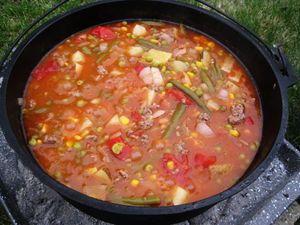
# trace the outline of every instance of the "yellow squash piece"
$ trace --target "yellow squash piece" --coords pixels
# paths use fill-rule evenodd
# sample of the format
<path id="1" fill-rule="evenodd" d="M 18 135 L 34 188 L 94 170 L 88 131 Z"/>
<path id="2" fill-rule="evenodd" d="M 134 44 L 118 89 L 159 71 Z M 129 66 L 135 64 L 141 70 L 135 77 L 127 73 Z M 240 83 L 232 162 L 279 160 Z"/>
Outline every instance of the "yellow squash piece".
<path id="1" fill-rule="evenodd" d="M 150 49 L 149 51 L 143 54 L 143 58 L 146 59 L 150 60 L 154 65 L 163 65 L 167 63 L 168 61 L 172 56 L 172 54 L 168 52 L 158 50 L 154 49 Z"/>

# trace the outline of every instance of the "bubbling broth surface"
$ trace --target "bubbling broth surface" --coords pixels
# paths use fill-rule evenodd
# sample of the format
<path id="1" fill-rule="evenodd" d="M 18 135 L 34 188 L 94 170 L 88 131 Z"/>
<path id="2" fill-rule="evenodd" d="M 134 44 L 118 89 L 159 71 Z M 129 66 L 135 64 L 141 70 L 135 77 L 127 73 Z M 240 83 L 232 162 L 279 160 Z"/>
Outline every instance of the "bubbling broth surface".
<path id="1" fill-rule="evenodd" d="M 244 173 L 255 156 L 261 138 L 262 126 L 262 119 L 259 99 L 254 86 L 240 63 L 225 49 L 217 43 L 205 36 L 194 32 L 182 26 L 150 21 L 137 21 L 129 23 L 125 22 L 89 28 L 70 37 L 57 46 L 45 56 L 32 72 L 25 94 L 22 108 L 24 126 L 29 145 L 38 162 L 49 175 L 69 187 L 94 198 L 115 203 L 139 206 L 172 206 L 197 201 L 219 193 L 231 187 Z"/>

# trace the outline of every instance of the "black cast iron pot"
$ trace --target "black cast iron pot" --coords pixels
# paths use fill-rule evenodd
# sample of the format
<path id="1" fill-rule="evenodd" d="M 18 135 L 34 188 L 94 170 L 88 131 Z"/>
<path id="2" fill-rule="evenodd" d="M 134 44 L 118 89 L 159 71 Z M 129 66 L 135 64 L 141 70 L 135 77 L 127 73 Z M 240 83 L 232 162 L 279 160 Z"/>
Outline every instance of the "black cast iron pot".
<path id="1" fill-rule="evenodd" d="M 235 22 L 225 17 L 207 10 L 178 2 L 167 0 L 156 1 L 120 0 L 101 1 L 72 10 L 45 23 L 29 35 L 18 47 L 4 69 L 0 77 L 1 98 L 0 102 L 1 122 L 3 131 L 8 142 L 17 153 L 25 165 L 44 183 L 56 191 L 80 209 L 92 215 L 111 222 L 120 223 L 144 221 L 142 223 L 167 223 L 179 221 L 198 214 L 218 202 L 230 197 L 242 190 L 256 179 L 266 168 L 277 153 L 283 142 L 288 120 L 287 88 L 296 82 L 296 76 L 287 60 L 279 48 L 270 48 L 261 42 L 257 37 Z M 216 40 L 238 58 L 248 71 L 255 84 L 261 100 L 263 119 L 263 125 L 262 140 L 257 155 L 247 171 L 240 181 L 228 190 L 206 199 L 192 203 L 177 206 L 154 208 L 141 208 L 114 204 L 94 199 L 69 188 L 53 179 L 43 171 L 31 153 L 25 141 L 21 121 L 21 111 L 17 99 L 23 95 L 26 84 L 31 72 L 45 54 L 55 46 L 69 36 L 86 28 L 99 24 L 111 23 L 122 20 L 135 20 L 137 19 L 161 20 L 176 23 L 181 23 Z"/>

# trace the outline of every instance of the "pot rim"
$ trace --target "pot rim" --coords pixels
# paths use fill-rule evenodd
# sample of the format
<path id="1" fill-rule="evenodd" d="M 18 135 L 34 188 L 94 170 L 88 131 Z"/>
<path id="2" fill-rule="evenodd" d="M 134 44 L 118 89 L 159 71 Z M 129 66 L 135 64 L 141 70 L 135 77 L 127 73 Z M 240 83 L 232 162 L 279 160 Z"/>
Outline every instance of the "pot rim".
<path id="1" fill-rule="evenodd" d="M 282 144 L 287 125 L 288 114 L 287 93 L 285 84 L 281 81 L 281 74 L 271 57 L 267 57 L 268 53 L 256 40 L 251 37 L 242 29 L 236 24 L 215 13 L 209 11 L 201 7 L 198 7 L 193 5 L 171 0 L 145 0 L 149 2 L 157 2 L 171 4 L 187 8 L 207 15 L 213 17 L 232 29 L 238 31 L 242 36 L 250 41 L 260 52 L 269 64 L 273 71 L 278 82 L 278 87 L 280 92 L 282 104 L 282 109 L 281 120 L 278 133 L 271 148 L 263 161 L 246 177 L 242 181 L 237 183 L 228 189 L 222 192 L 207 198 L 194 202 L 176 206 L 165 206 L 156 208 L 152 208 L 129 206 L 117 204 L 95 199 L 68 187 L 57 181 L 46 173 L 37 163 L 29 159 L 24 150 L 19 144 L 9 124 L 6 108 L 6 95 L 7 81 L 14 66 L 26 45 L 46 29 L 60 20 L 75 13 L 95 6 L 100 5 L 122 2 L 126 2 L 129 0 L 105 0 L 96 2 L 77 7 L 67 11 L 47 21 L 38 27 L 24 39 L 13 54 L 5 72 L 3 77 L 2 84 L 0 83 L 1 94 L 0 101 L 1 112 L 3 112 L 1 120 L 1 126 L 5 137 L 10 146 L 17 152 L 25 166 L 29 167 L 35 176 L 45 184 L 67 198 L 78 203 L 98 210 L 106 211 L 113 213 L 127 215 L 167 215 L 187 212 L 211 206 L 232 196 L 241 191 L 256 180 L 259 176 L 270 164 Z"/>

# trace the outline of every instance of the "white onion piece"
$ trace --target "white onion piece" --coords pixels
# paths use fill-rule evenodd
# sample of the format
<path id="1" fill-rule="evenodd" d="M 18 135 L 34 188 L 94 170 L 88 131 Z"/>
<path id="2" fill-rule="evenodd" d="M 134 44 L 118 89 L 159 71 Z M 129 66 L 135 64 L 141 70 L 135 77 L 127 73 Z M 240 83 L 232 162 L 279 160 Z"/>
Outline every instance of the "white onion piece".
<path id="1" fill-rule="evenodd" d="M 223 66 L 222 64 L 221 70 L 222 70 L 228 73 L 231 72 L 234 62 L 234 60 L 232 56 L 228 56 L 224 61 Z"/>
<path id="2" fill-rule="evenodd" d="M 196 131 L 203 136 L 209 138 L 214 137 L 215 135 L 212 129 L 204 122 L 201 122 L 197 124 Z"/>
<path id="3" fill-rule="evenodd" d="M 218 98 L 226 101 L 228 98 L 228 91 L 225 89 L 221 89 L 218 94 L 217 96 Z"/>
<path id="4" fill-rule="evenodd" d="M 154 112 L 152 116 L 152 118 L 157 118 L 165 114 L 165 110 L 159 110 L 155 112 Z"/>
<path id="5" fill-rule="evenodd" d="M 218 105 L 215 101 L 214 101 L 210 99 L 209 101 L 208 99 L 207 106 L 210 110 L 217 111 L 220 109 L 219 103 Z"/>
<path id="6" fill-rule="evenodd" d="M 99 46 L 101 52 L 106 52 L 108 49 L 108 43 L 101 43 Z"/>
<path id="7" fill-rule="evenodd" d="M 209 94 L 205 93 L 203 95 L 203 99 L 205 100 L 209 100 L 211 97 Z"/>
<path id="8" fill-rule="evenodd" d="M 162 76 L 159 69 L 155 67 L 152 67 L 151 69 L 153 81 L 154 85 L 158 86 L 164 83 Z"/>
<path id="9" fill-rule="evenodd" d="M 151 69 L 150 67 L 146 67 L 141 70 L 139 75 L 142 80 L 143 80 L 145 84 L 152 84 L 153 80 L 152 71 L 151 73 Z"/>
<path id="10" fill-rule="evenodd" d="M 133 34 L 137 36 L 141 36 L 145 35 L 147 31 L 146 31 L 145 27 L 137 24 L 133 29 Z"/>
<path id="11" fill-rule="evenodd" d="M 165 40 L 168 44 L 172 43 L 174 40 L 171 36 L 165 33 L 161 33 L 160 38 Z"/>
<path id="12" fill-rule="evenodd" d="M 175 50 L 174 48 L 173 55 L 175 57 L 185 54 L 187 52 L 186 49 L 187 48 L 176 48 Z"/>

